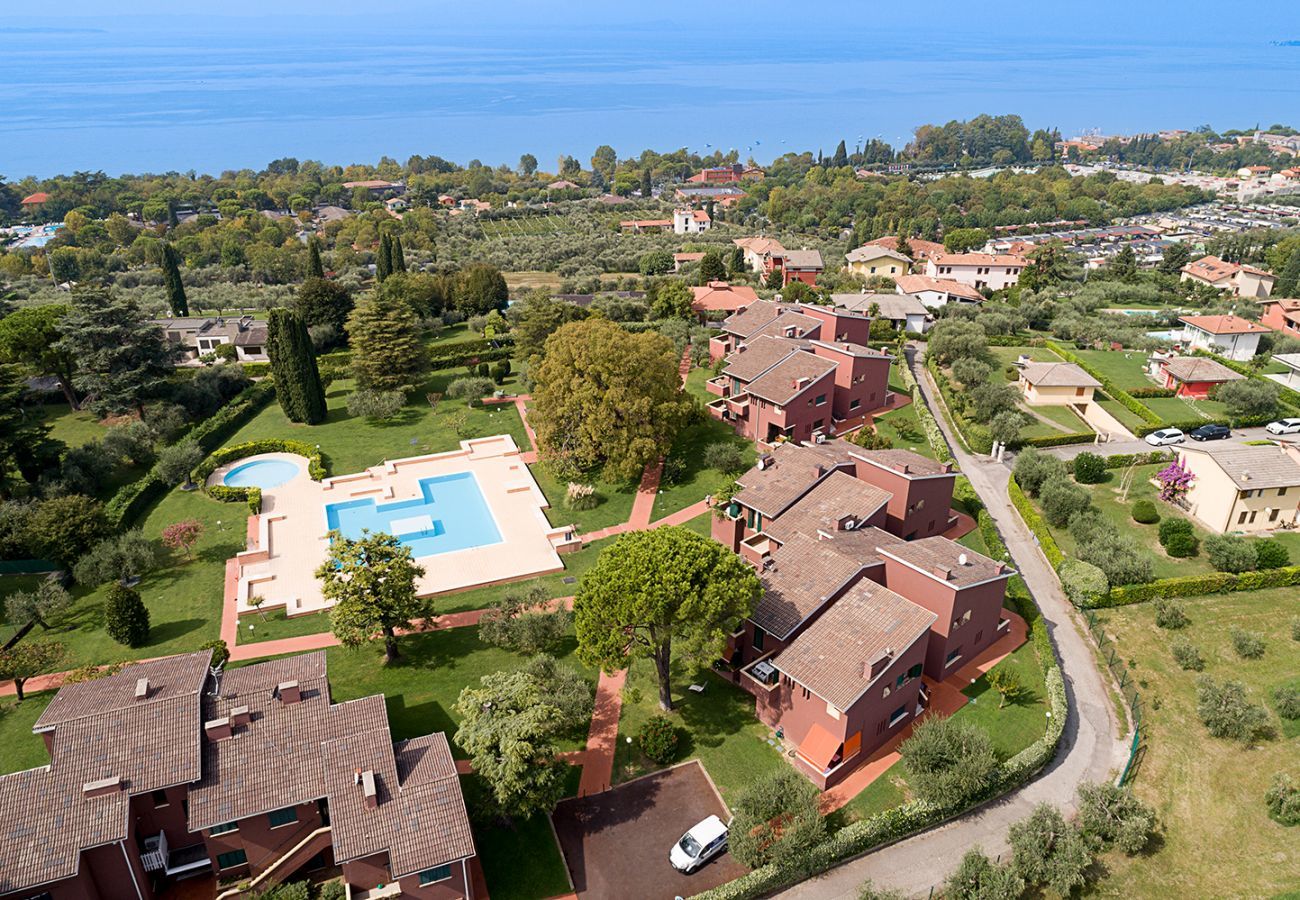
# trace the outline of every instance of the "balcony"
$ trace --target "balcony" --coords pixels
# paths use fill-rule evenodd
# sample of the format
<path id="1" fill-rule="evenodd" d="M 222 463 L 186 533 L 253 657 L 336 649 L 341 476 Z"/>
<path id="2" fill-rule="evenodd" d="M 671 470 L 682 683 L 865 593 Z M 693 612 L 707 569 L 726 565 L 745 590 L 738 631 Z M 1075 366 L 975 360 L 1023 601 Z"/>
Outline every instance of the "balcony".
<path id="1" fill-rule="evenodd" d="M 141 862 L 146 872 L 162 871 L 169 876 L 205 869 L 211 869 L 212 864 L 205 844 L 201 843 L 175 850 L 169 850 L 165 832 L 144 839 L 141 856 Z"/>
<path id="2" fill-rule="evenodd" d="M 396 897 L 402 894 L 400 883 L 395 881 L 387 884 L 368 889 L 354 888 L 350 884 L 346 886 L 346 900 L 383 900 L 387 898 Z"/>
<path id="3" fill-rule="evenodd" d="M 720 375 L 706 381 L 705 387 L 708 392 L 724 398 L 728 396 L 730 392 L 730 384 L 731 380 L 729 376 Z"/>

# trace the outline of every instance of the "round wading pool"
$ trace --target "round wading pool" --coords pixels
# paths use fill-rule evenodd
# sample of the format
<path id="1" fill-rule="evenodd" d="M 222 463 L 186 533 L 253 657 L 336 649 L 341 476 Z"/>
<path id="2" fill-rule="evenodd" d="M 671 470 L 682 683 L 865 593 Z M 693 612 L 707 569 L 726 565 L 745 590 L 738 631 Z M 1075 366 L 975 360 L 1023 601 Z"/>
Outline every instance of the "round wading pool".
<path id="1" fill-rule="evenodd" d="M 295 463 L 287 460 L 275 459 L 264 459 L 243 463 L 229 470 L 222 479 L 223 485 L 231 487 L 257 487 L 263 489 L 272 488 L 284 484 L 300 473 L 300 467 Z"/>

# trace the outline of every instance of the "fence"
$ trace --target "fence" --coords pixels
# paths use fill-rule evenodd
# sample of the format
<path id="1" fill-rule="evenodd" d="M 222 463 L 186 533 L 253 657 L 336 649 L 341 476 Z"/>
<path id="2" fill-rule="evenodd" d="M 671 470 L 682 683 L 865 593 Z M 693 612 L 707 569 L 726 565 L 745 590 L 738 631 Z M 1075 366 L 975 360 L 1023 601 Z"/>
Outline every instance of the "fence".
<path id="1" fill-rule="evenodd" d="M 1081 610 L 1088 626 L 1088 632 L 1097 647 L 1098 653 L 1115 679 L 1132 715 L 1134 736 L 1118 783 L 1124 785 L 1131 776 L 1144 746 L 1143 709 L 1142 697 L 1126 665 L 1117 652 L 1113 641 L 1107 635 L 1093 610 Z"/>

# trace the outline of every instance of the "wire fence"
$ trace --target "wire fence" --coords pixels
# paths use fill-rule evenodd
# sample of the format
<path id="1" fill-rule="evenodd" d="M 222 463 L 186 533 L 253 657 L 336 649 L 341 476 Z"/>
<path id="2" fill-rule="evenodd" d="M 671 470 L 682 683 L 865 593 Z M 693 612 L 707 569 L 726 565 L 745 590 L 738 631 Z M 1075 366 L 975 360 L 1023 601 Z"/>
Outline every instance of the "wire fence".
<path id="1" fill-rule="evenodd" d="M 1106 633 L 1096 614 L 1090 610 L 1082 610 L 1088 626 L 1088 630 L 1101 658 L 1113 676 L 1131 712 L 1134 736 L 1129 749 L 1129 753 L 1119 780 L 1121 785 L 1126 783 L 1132 776 L 1145 744 L 1143 724 L 1144 703 L 1135 680 L 1118 652 L 1115 644 Z"/>

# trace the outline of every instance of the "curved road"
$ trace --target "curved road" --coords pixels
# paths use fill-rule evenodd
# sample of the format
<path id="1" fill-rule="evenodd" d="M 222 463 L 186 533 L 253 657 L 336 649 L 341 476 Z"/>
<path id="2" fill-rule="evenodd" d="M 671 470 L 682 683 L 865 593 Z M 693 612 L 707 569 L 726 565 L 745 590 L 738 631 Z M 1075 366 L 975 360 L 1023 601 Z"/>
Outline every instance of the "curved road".
<path id="1" fill-rule="evenodd" d="M 1017 567 L 1041 609 L 1063 669 L 1070 711 L 1058 756 L 1033 782 L 957 820 L 854 860 L 776 895 L 793 900 L 856 900 L 859 886 L 869 878 L 876 886 L 899 890 L 913 896 L 924 896 L 947 877 L 967 850 L 979 846 L 992 856 L 1005 853 L 1008 825 L 1028 816 L 1034 805 L 1046 801 L 1072 810 L 1076 787 L 1083 781 L 1103 781 L 1115 776 L 1123 764 L 1130 737 L 1121 736 L 1109 692 L 1109 681 L 1097 669 L 1091 643 L 1072 605 L 1067 601 L 1052 570 L 1010 502 L 1006 491 L 1010 473 L 1005 465 L 964 453 L 941 415 L 935 415 L 959 463 L 1001 531 Z M 935 411 L 935 390 L 926 370 L 914 364 L 927 404 Z"/>

